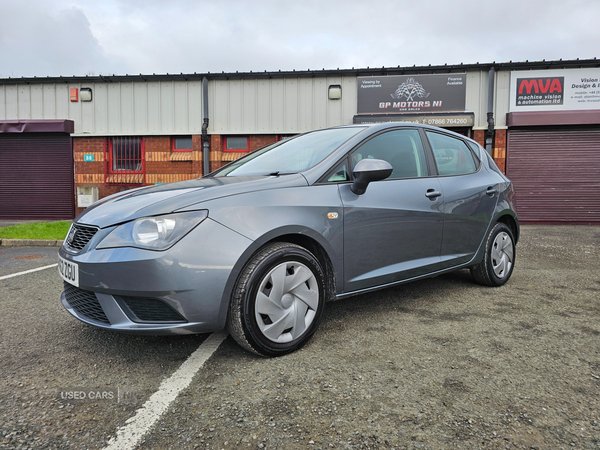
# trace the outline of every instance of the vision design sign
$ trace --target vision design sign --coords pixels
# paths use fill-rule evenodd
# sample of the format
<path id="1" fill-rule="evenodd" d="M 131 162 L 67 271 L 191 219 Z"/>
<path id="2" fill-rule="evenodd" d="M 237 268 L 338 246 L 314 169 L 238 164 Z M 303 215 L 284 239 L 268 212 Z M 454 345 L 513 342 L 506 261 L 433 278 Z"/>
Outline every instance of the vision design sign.
<path id="1" fill-rule="evenodd" d="M 515 71 L 511 73 L 510 102 L 510 112 L 527 111 L 578 110 L 600 110 L 600 69 L 563 69 L 561 70 L 527 71 Z"/>
<path id="2" fill-rule="evenodd" d="M 358 77 L 358 114 L 374 114 L 423 113 L 456 112 L 465 110 L 466 82 L 466 73 L 453 74 L 446 74 L 395 76 Z"/>

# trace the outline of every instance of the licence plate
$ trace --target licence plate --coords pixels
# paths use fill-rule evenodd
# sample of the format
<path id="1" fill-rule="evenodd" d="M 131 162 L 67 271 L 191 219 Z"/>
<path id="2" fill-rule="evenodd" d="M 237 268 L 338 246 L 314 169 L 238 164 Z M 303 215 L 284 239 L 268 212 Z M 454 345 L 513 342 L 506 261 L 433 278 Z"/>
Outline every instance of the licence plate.
<path id="1" fill-rule="evenodd" d="M 59 256 L 58 268 L 61 278 L 65 281 L 79 288 L 78 266 L 77 264 L 66 260 Z"/>

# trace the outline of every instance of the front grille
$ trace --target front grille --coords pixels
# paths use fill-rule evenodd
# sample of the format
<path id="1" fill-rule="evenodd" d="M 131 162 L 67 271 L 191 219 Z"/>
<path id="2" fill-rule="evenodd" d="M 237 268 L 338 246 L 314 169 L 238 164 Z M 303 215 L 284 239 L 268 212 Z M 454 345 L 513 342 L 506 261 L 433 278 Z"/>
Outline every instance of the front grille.
<path id="1" fill-rule="evenodd" d="M 87 291 L 74 286 L 64 281 L 64 291 L 66 300 L 71 307 L 79 314 L 89 319 L 109 325 L 110 323 L 99 302 L 94 292 Z"/>
<path id="2" fill-rule="evenodd" d="M 165 323 L 182 322 L 187 322 L 181 315 L 165 303 L 157 299 L 148 298 L 126 297 L 121 297 L 124 303 L 135 317 L 131 319 L 137 322 L 150 322 L 154 323 L 161 322 Z"/>
<path id="3" fill-rule="evenodd" d="M 73 224 L 72 228 L 65 242 L 68 248 L 77 251 L 81 251 L 87 244 L 91 240 L 98 230 L 98 228 L 94 227 L 77 224 Z"/>

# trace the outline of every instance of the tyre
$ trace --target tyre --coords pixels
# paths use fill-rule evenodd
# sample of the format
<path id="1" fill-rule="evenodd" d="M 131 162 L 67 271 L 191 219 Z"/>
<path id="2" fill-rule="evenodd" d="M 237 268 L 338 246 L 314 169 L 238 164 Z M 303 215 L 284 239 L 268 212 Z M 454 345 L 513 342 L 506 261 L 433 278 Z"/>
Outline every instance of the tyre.
<path id="1" fill-rule="evenodd" d="M 316 331 L 323 312 L 325 300 L 325 275 L 320 263 L 309 251 L 297 245 L 288 243 L 274 243 L 257 252 L 245 266 L 238 279 L 232 295 L 227 321 L 230 334 L 242 347 L 257 354 L 270 357 L 283 355 L 294 351 L 306 343 Z"/>
<path id="2" fill-rule="evenodd" d="M 483 260 L 479 265 L 471 269 L 471 273 L 475 281 L 483 285 L 492 286 L 502 286 L 507 282 L 511 275 L 514 268 L 516 253 L 514 236 L 509 227 L 502 223 L 497 223 L 492 229 L 487 237 L 485 244 L 485 252 Z"/>

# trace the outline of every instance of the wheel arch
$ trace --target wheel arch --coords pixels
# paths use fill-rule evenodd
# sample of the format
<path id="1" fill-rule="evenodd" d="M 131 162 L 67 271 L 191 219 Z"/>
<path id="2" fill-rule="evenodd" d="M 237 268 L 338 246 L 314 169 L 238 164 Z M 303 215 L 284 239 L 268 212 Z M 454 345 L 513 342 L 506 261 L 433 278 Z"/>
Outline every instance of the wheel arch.
<path id="1" fill-rule="evenodd" d="M 517 218 L 512 215 L 508 212 L 505 213 L 497 218 L 496 222 L 503 223 L 509 227 L 513 234 L 515 240 L 515 244 L 519 243 L 518 242 L 520 233 L 520 229 Z"/>
<path id="2" fill-rule="evenodd" d="M 479 264 L 484 259 L 485 246 L 485 242 L 489 233 L 497 223 L 502 223 L 509 227 L 515 240 L 515 245 L 517 244 L 520 233 L 520 228 L 518 219 L 513 211 L 509 209 L 506 209 L 495 215 L 494 219 L 490 221 L 483 238 L 475 255 L 468 265 L 475 266 Z"/>
<path id="3" fill-rule="evenodd" d="M 336 298 L 336 287 L 339 285 L 335 275 L 342 276 L 341 255 L 335 255 L 331 246 L 323 236 L 313 230 L 302 227 L 285 227 L 278 230 L 273 230 L 254 241 L 242 254 L 232 269 L 223 293 L 219 315 L 219 323 L 225 324 L 233 291 L 236 283 L 243 269 L 252 258 L 256 254 L 266 246 L 276 242 L 282 242 L 295 244 L 304 248 L 313 254 L 321 264 L 325 277 L 326 301 Z"/>

